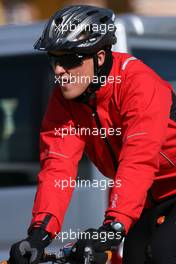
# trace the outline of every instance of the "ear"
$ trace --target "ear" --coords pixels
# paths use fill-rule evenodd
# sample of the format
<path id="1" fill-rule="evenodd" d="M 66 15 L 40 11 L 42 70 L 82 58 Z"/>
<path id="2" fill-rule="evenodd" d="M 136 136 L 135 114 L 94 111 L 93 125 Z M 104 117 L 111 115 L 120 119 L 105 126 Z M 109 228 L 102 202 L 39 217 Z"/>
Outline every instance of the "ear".
<path id="1" fill-rule="evenodd" d="M 103 50 L 101 50 L 97 52 L 98 60 L 98 66 L 102 66 L 104 64 L 106 52 Z"/>

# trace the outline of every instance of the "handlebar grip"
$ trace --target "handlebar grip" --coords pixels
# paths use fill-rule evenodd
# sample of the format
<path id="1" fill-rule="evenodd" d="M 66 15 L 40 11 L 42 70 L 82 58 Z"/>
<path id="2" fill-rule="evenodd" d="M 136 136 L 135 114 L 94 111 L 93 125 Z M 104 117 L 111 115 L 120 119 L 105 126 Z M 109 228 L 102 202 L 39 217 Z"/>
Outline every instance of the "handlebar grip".
<path id="1" fill-rule="evenodd" d="M 54 254 L 48 255 L 49 254 L 44 254 L 43 259 L 42 257 L 42 262 L 56 261 L 56 256 Z M 0 262 L 0 264 L 10 264 L 10 262 L 6 260 L 4 260 Z"/>
<path id="2" fill-rule="evenodd" d="M 43 262 L 56 261 L 56 255 L 54 254 L 47 254 L 45 252 L 41 261 L 42 261 L 43 264 Z M 6 260 L 2 260 L 4 261 L 0 261 L 0 264 L 10 264 L 10 262 Z"/>

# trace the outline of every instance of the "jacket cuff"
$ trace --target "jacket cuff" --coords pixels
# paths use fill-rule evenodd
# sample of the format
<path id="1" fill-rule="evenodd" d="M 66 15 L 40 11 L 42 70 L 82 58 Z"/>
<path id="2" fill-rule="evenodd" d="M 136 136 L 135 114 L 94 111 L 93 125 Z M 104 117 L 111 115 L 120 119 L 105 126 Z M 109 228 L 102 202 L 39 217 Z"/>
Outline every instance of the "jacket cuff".
<path id="1" fill-rule="evenodd" d="M 32 219 L 31 224 L 29 230 L 32 227 L 39 227 L 43 226 L 46 232 L 47 231 L 50 235 L 51 239 L 55 238 L 61 230 L 60 224 L 59 223 L 55 216 L 52 215 L 48 213 L 37 213 Z M 50 218 L 46 225 L 45 224 L 43 225 L 44 222 L 47 216 L 50 216 Z"/>
<path id="2" fill-rule="evenodd" d="M 107 213 L 106 211 L 104 224 L 114 221 L 115 221 L 119 222 L 123 224 L 125 228 L 125 234 L 127 234 L 130 228 L 133 224 L 133 220 L 129 217 L 125 215 L 121 214 L 117 212 L 112 211 L 108 211 Z"/>

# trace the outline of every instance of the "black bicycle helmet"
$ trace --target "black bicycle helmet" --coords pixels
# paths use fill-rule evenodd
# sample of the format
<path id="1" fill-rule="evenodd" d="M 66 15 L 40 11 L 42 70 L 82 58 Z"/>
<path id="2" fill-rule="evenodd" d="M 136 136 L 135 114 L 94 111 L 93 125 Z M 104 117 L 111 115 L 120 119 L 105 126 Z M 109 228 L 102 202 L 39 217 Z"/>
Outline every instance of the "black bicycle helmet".
<path id="1" fill-rule="evenodd" d="M 115 16 L 113 12 L 109 9 L 102 8 L 94 6 L 84 5 L 72 5 L 66 7 L 62 10 L 58 11 L 51 17 L 46 26 L 41 37 L 39 39 L 34 46 L 35 49 L 43 51 L 65 51 L 76 52 L 86 54 L 94 54 L 99 50 L 107 46 L 111 46 L 116 43 L 116 38 L 115 34 L 116 28 L 114 24 L 114 20 Z"/>

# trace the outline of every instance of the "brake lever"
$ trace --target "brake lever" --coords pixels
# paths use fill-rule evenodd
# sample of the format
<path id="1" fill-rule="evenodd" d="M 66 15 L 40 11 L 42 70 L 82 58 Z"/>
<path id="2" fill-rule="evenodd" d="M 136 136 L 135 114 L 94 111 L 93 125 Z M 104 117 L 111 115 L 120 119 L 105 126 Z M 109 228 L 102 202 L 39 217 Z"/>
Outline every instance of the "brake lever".
<path id="1" fill-rule="evenodd" d="M 92 248 L 90 247 L 85 247 L 84 252 L 84 264 L 89 264 L 93 261 L 92 252 Z"/>

